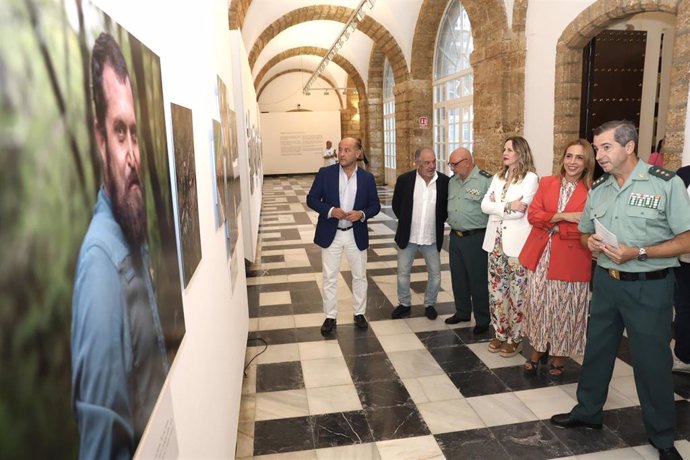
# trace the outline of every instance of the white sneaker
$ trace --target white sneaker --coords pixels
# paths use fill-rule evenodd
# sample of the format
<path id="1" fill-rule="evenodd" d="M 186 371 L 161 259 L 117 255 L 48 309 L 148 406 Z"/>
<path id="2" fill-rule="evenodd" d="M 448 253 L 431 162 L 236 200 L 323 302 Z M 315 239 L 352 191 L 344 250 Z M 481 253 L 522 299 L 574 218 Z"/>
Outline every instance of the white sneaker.
<path id="1" fill-rule="evenodd" d="M 672 372 L 681 373 L 690 373 L 690 363 L 685 363 L 683 362 L 678 358 L 675 355 L 673 356 L 674 360 L 672 370 Z"/>

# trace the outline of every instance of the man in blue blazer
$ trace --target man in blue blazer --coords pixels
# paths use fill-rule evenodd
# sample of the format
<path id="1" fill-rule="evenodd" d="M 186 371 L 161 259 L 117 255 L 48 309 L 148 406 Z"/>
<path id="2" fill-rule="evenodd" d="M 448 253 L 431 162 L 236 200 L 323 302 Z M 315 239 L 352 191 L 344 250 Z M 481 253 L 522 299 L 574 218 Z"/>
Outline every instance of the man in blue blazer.
<path id="1" fill-rule="evenodd" d="M 431 148 L 420 148 L 415 153 L 415 161 L 416 169 L 404 173 L 397 178 L 392 201 L 392 209 L 398 219 L 395 241 L 398 247 L 397 290 L 399 303 L 390 316 L 395 320 L 411 314 L 410 276 L 415 256 L 418 251 L 423 255 L 427 267 L 428 279 L 424 298 L 425 314 L 428 319 L 433 320 L 437 318 L 435 306 L 441 282 L 440 252 L 443 242 L 444 223 L 447 217 L 448 176 L 437 171 L 435 154 Z"/>
<path id="2" fill-rule="evenodd" d="M 380 212 L 380 204 L 373 174 L 357 167 L 357 160 L 362 151 L 362 145 L 354 138 L 344 138 L 338 145 L 338 164 L 321 168 L 315 178 L 307 197 L 307 205 L 319 214 L 315 233 L 314 242 L 322 248 L 323 286 L 323 302 L 326 318 L 320 331 L 324 335 L 330 334 L 336 326 L 337 306 L 337 284 L 342 254 L 346 253 L 352 274 L 353 307 L 355 324 L 359 329 L 366 329 L 368 325 L 365 317 L 367 293 L 366 262 L 369 243 L 367 221 Z"/>

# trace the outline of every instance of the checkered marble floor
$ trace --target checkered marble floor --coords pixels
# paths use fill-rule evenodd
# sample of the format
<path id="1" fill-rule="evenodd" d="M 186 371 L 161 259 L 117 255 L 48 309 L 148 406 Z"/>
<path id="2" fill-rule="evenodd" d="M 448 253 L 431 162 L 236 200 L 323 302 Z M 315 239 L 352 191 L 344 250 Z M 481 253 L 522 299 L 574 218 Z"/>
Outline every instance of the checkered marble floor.
<path id="1" fill-rule="evenodd" d="M 574 404 L 581 356 L 567 361 L 563 380 L 553 382 L 542 368 L 535 376 L 524 376 L 521 365 L 530 351 L 529 346 L 512 359 L 488 353 L 486 345 L 492 334 L 473 335 L 471 322 L 448 327 L 442 320 L 454 312 L 446 242 L 442 254 L 442 286 L 437 305 L 440 317 L 432 322 L 424 317 L 422 305 L 426 274 L 422 256 L 415 260 L 412 277 L 413 305 L 411 318 L 391 321 L 390 314 L 396 303 L 396 247 L 393 241 L 396 221 L 390 208 L 392 189 L 379 187 L 382 212 L 369 222 L 371 244 L 368 253 L 368 331 L 354 328 L 351 301 L 351 274 L 344 260 L 338 286 L 339 308 L 337 333 L 326 340 L 319 331 L 324 318 L 321 300 L 321 252 L 312 242 L 317 215 L 306 206 L 306 196 L 314 176 L 265 177 L 260 235 L 260 257 L 246 268 L 250 323 L 236 457 L 263 459 L 541 459 L 555 458 L 584 459 L 657 459 L 657 452 L 646 442 L 626 338 L 622 341 L 605 409 L 604 428 L 599 431 L 580 429 L 563 430 L 552 427 L 547 420 L 554 414 L 570 410 Z M 677 449 L 690 460 L 690 377 L 674 375 L 677 404 Z"/>

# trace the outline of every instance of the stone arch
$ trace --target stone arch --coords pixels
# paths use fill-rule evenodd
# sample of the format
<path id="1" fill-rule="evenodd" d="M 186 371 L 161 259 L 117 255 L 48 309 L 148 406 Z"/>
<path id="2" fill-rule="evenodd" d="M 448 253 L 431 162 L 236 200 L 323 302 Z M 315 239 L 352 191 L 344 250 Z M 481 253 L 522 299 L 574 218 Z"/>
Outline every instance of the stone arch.
<path id="1" fill-rule="evenodd" d="M 688 96 L 688 81 L 687 76 L 690 71 L 690 4 L 677 0 L 664 0 L 652 2 L 623 0 L 597 0 L 577 16 L 564 30 L 557 43 L 556 66 L 555 104 L 554 117 L 554 171 L 558 157 L 569 140 L 579 137 L 581 101 L 583 48 L 594 37 L 612 23 L 638 13 L 651 12 L 665 12 L 677 15 L 676 40 L 673 51 L 673 65 L 671 75 L 671 85 L 665 141 L 665 160 L 667 168 L 676 169 L 681 165 Z"/>
<path id="2" fill-rule="evenodd" d="M 504 1 L 500 0 L 460 0 L 468 15 L 472 29 L 474 48 L 471 58 L 474 76 L 474 155 L 481 167 L 491 170 L 497 169 L 500 162 L 497 149 L 506 136 L 522 132 L 523 124 L 525 43 L 524 20 L 527 0 L 516 0 L 513 10 L 518 12 L 512 28 L 508 24 Z M 413 37 L 410 76 L 418 90 L 432 95 L 434 50 L 440 24 L 449 1 L 423 0 Z M 415 112 L 406 117 L 408 121 L 407 129 L 416 145 L 411 145 L 408 150 L 412 151 L 422 145 L 433 145 L 433 129 L 420 129 L 412 123 L 418 116 L 427 116 L 433 125 L 433 98 L 429 97 L 422 102 L 423 107 L 416 107 Z M 396 95 L 396 111 L 399 104 Z M 401 131 L 396 126 L 396 135 Z"/>
<path id="3" fill-rule="evenodd" d="M 433 68 L 434 48 L 441 20 L 450 0 L 443 2 L 436 0 L 424 0 L 420 12 L 415 29 L 412 48 L 411 67 L 411 79 L 433 79 Z M 467 13 L 470 20 L 475 48 L 475 55 L 479 49 L 481 53 L 486 53 L 482 48 L 491 43 L 500 43 L 508 32 L 508 26 L 504 3 L 500 0 L 460 0 Z M 432 49 L 431 54 L 429 50 L 431 45 Z"/>
<path id="4" fill-rule="evenodd" d="M 229 30 L 242 29 L 245 17 L 248 10 L 253 0 L 232 0 L 230 3 L 228 12 Z"/>
<path id="5" fill-rule="evenodd" d="M 294 68 L 279 72 L 273 76 L 264 83 L 260 87 L 257 92 L 257 102 L 260 97 L 263 91 L 272 81 L 281 76 L 286 74 L 299 72 L 306 73 L 310 75 L 314 72 L 308 69 L 300 68 Z M 335 91 L 337 96 L 338 96 L 340 107 L 344 108 L 342 95 L 336 91 L 336 86 L 334 82 L 328 78 L 321 74 L 319 78 L 323 79 Z"/>
<path id="6" fill-rule="evenodd" d="M 248 55 L 249 67 L 253 68 L 260 53 L 269 42 L 282 31 L 292 26 L 305 22 L 317 20 L 329 20 L 346 23 L 354 9 L 340 6 L 316 5 L 293 10 L 279 18 L 267 27 L 259 36 L 254 43 Z M 356 29 L 365 34 L 384 50 L 394 70 L 396 81 L 403 81 L 409 78 L 407 63 L 400 47 L 395 39 L 385 27 L 369 16 L 365 16 Z M 328 50 L 324 50 L 324 56 Z"/>
<path id="7" fill-rule="evenodd" d="M 279 62 L 293 56 L 308 55 L 313 55 L 321 57 L 325 55 L 328 50 L 317 47 L 298 47 L 283 51 L 275 56 L 265 64 L 254 79 L 254 85 L 256 89 L 259 84 L 268 71 Z M 359 73 L 351 62 L 337 54 L 332 61 L 332 62 L 344 69 L 348 75 L 354 82 L 361 99 L 365 97 L 366 93 L 364 82 Z"/>
<path id="8" fill-rule="evenodd" d="M 383 110 L 383 82 L 384 64 L 386 56 L 383 50 L 375 43 L 370 56 L 366 106 L 364 111 L 367 114 L 363 131 L 365 135 L 364 143 L 368 145 L 369 170 L 375 177 L 377 183 L 381 184 L 385 183 L 384 143 Z"/>

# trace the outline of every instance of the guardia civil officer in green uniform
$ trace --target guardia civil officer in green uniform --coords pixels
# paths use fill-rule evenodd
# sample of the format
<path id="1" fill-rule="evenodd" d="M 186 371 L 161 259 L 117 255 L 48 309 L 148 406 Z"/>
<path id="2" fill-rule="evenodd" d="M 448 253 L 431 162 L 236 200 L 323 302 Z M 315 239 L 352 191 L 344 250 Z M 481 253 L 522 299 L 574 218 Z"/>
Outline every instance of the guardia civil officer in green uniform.
<path id="1" fill-rule="evenodd" d="M 450 179 L 448 187 L 448 216 L 447 221 L 451 227 L 449 249 L 449 258 L 453 292 L 455 300 L 456 313 L 445 320 L 448 325 L 471 320 L 472 311 L 475 317 L 474 334 L 485 333 L 489 329 L 490 320 L 488 294 L 487 254 L 482 247 L 488 216 L 481 211 L 481 202 L 491 182 L 492 174 L 480 169 L 474 164 L 472 154 L 466 149 L 461 147 L 452 152 L 449 158 L 449 165 L 454 174 Z"/>
<path id="2" fill-rule="evenodd" d="M 627 121 L 610 121 L 594 130 L 594 145 L 597 161 L 606 173 L 593 183 L 579 226 L 582 235 L 582 244 L 587 246 L 597 258 L 597 267 L 594 271 L 590 321 L 584 358 L 577 390 L 578 403 L 570 413 L 554 415 L 550 420 L 555 426 L 570 428 L 574 427 L 601 428 L 604 406 L 618 348 L 624 327 L 629 341 L 637 393 L 640 401 L 645 428 L 652 445 L 658 449 L 660 459 L 682 459 L 674 446 L 675 412 L 672 376 L 671 334 L 674 275 L 670 268 L 678 265 L 677 256 L 690 250 L 690 201 L 682 180 L 672 172 L 646 163 L 636 157 L 637 133 L 634 125 Z M 618 246 L 606 245 L 599 234 L 595 234 L 595 219 L 617 236 Z"/>

